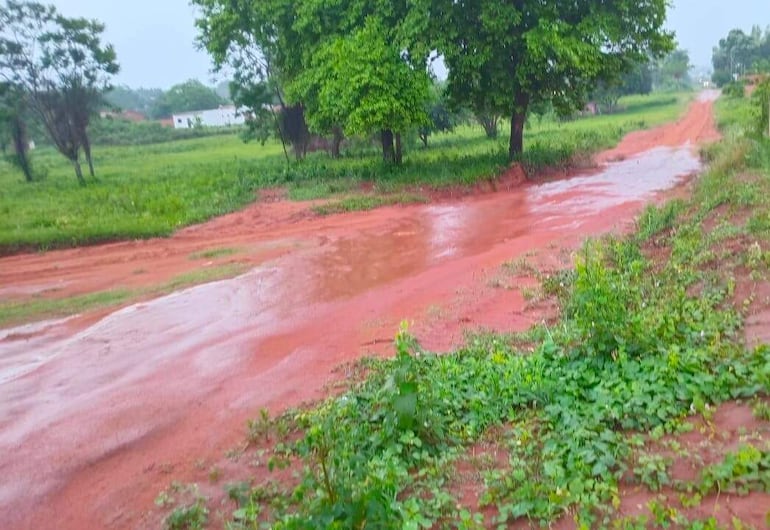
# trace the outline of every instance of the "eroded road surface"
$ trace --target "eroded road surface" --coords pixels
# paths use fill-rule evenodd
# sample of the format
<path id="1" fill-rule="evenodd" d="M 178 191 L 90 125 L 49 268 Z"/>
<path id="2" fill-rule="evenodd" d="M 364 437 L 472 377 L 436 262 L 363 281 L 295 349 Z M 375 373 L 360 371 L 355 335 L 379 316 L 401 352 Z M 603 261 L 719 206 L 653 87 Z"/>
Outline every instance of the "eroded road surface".
<path id="1" fill-rule="evenodd" d="M 402 320 L 415 321 L 414 332 L 425 346 L 443 350 L 462 342 L 464 329 L 522 330 L 533 324 L 537 316 L 525 311 L 521 290 L 497 288 L 491 279 L 504 261 L 535 253 L 539 262 L 556 261 L 557 249 L 575 249 L 585 237 L 628 228 L 644 204 L 659 199 L 664 190 L 681 189 L 700 167 L 696 144 L 716 138 L 711 110 L 714 93 L 703 93 L 678 123 L 629 136 L 620 146 L 597 157 L 605 165 L 585 175 L 420 206 L 399 207 L 320 218 L 301 214 L 302 205 L 282 202 L 257 204 L 243 211 L 182 231 L 170 239 L 116 244 L 0 259 L 0 292 L 7 296 L 48 291 L 55 284 L 59 293 L 75 294 L 143 281 L 131 271 L 146 270 L 159 278 L 190 265 L 189 252 L 228 245 L 247 249 L 254 269 L 238 278 L 206 284 L 115 311 L 0 330 L 0 528 L 141 528 L 153 524 L 153 498 L 173 479 L 193 474 L 194 462 L 220 459 L 225 450 L 242 440 L 245 421 L 263 407 L 276 411 L 322 396 L 336 366 L 367 353 L 384 353 Z"/>

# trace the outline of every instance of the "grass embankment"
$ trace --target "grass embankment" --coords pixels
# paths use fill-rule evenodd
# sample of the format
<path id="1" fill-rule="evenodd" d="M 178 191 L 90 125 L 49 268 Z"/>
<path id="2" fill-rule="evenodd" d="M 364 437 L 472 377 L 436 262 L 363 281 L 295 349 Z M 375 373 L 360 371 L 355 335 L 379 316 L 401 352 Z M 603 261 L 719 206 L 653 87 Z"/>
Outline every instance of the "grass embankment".
<path id="1" fill-rule="evenodd" d="M 345 194 L 357 189 L 362 182 L 373 182 L 378 193 L 391 194 L 390 198 L 353 198 L 328 207 L 328 211 L 369 208 L 386 203 L 424 200 L 406 189 L 418 185 L 437 187 L 456 184 L 469 184 L 496 175 L 505 165 L 505 141 L 488 141 L 478 127 L 462 127 L 452 134 L 433 137 L 429 149 L 414 147 L 407 154 L 403 167 L 395 168 L 383 165 L 374 146 L 352 146 L 342 160 L 332 160 L 324 153 L 311 154 L 307 160 L 287 166 L 279 143 L 244 145 L 236 135 L 201 138 L 143 146 L 97 147 L 94 153 L 98 179 L 80 188 L 67 161 L 48 147 L 33 152 L 33 163 L 37 171 L 46 174 L 43 180 L 27 185 L 5 161 L 0 161 L 0 254 L 26 248 L 47 248 L 171 234 L 175 229 L 238 209 L 254 199 L 256 189 L 286 185 L 291 199 L 298 200 Z M 681 113 L 688 96 L 655 95 L 629 98 L 621 102 L 626 110 L 619 114 L 586 118 L 566 123 L 533 121 L 526 134 L 527 150 L 524 161 L 529 166 L 563 164 L 576 153 L 587 153 L 615 144 L 628 131 L 675 119 Z"/>
<path id="2" fill-rule="evenodd" d="M 580 528 L 743 528 L 740 513 L 723 525 L 710 515 L 694 515 L 703 502 L 755 491 L 770 492 L 770 418 L 767 399 L 770 388 L 770 348 L 745 349 L 741 323 L 748 312 L 768 307 L 770 301 L 754 299 L 757 290 L 768 282 L 770 271 L 770 142 L 743 136 L 745 102 L 720 102 L 720 123 L 731 124 L 725 141 L 707 151 L 712 167 L 700 178 L 693 200 L 645 210 L 634 235 L 587 243 L 573 269 L 540 275 L 544 295 L 557 296 L 562 311 L 559 322 L 515 336 L 479 335 L 453 354 L 435 355 L 421 350 L 403 330 L 397 337 L 395 359 L 364 361 L 360 366 L 366 375 L 343 394 L 317 406 L 270 419 L 264 414 L 249 424 L 249 447 L 240 458 L 255 480 L 226 486 L 234 510 L 226 519 L 229 528 L 501 528 L 519 518 L 542 527 L 562 518 L 574 518 Z M 750 404 L 765 430 L 747 433 L 726 451 L 712 417 L 717 406 L 731 399 Z M 201 527 L 212 513 L 201 497 L 176 508 L 166 521 L 169 527 Z M 627 515 L 619 511 L 625 491 L 647 491 L 649 502 L 643 514 Z M 693 471 L 685 479 L 674 472 L 674 462 Z M 465 493 L 476 488 L 480 503 L 468 502 Z M 222 480 L 218 471 L 208 477 L 213 483 Z"/>

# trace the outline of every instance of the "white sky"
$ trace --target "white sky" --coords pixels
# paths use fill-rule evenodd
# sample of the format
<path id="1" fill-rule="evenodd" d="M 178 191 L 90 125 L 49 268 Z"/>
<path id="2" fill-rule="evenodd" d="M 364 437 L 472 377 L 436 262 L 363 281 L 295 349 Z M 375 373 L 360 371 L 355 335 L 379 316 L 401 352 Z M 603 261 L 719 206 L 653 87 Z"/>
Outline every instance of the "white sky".
<path id="1" fill-rule="evenodd" d="M 215 81 L 210 73 L 211 64 L 207 55 L 195 49 L 194 10 L 186 0 L 52 0 L 61 12 L 68 16 L 80 16 L 99 19 L 107 25 L 106 40 L 116 47 L 121 70 L 115 82 L 135 87 L 155 87 L 166 88 L 190 78 L 196 78 L 206 83 Z M 739 27 L 748 31 L 754 23 L 765 29 L 770 24 L 770 0 L 672 0 L 673 6 L 669 14 L 668 27 L 676 32 L 681 46 L 690 52 L 692 63 L 697 66 L 710 66 L 712 47 L 732 28 Z"/>

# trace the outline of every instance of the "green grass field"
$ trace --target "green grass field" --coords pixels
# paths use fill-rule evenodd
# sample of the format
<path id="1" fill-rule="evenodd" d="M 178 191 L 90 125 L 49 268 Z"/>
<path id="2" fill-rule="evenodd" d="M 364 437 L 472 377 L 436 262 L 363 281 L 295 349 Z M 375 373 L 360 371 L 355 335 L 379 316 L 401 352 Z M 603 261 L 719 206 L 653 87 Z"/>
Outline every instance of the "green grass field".
<path id="1" fill-rule="evenodd" d="M 280 144 L 244 144 L 236 135 L 218 136 L 142 146 L 98 147 L 94 154 L 98 178 L 84 187 L 79 186 L 67 161 L 49 147 L 33 152 L 33 165 L 44 178 L 29 185 L 7 162 L 0 162 L 0 254 L 28 248 L 43 249 L 113 240 L 168 235 L 178 228 L 236 210 L 253 200 L 261 187 L 286 186 L 291 199 L 299 200 L 351 193 L 364 181 L 374 182 L 376 192 L 397 193 L 417 184 L 435 187 L 470 183 L 496 175 L 504 166 L 507 136 L 504 127 L 499 141 L 486 140 L 480 128 L 465 126 L 448 135 L 434 136 L 428 149 L 414 147 L 408 150 L 403 167 L 384 166 L 374 146 L 353 147 L 342 160 L 333 160 L 324 153 L 311 154 L 305 161 L 287 167 Z M 533 119 L 526 132 L 526 152 L 523 161 L 528 168 L 566 164 L 575 153 L 589 153 L 615 144 L 626 132 L 675 119 L 682 111 L 689 95 L 661 94 L 623 99 L 624 113 L 593 117 L 562 123 Z M 370 208 L 373 201 L 360 201 Z"/>

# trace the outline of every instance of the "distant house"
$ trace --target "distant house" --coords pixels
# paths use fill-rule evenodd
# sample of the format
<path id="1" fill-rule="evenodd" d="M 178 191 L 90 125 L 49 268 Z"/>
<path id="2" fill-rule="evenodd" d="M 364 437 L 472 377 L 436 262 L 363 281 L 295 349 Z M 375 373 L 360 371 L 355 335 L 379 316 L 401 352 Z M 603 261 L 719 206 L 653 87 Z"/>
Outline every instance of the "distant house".
<path id="1" fill-rule="evenodd" d="M 224 127 L 236 125 L 241 125 L 245 123 L 245 116 L 233 106 L 223 106 L 217 109 L 203 110 L 177 114 L 172 115 L 173 124 L 175 129 L 187 129 L 201 126 L 208 127 Z"/>

